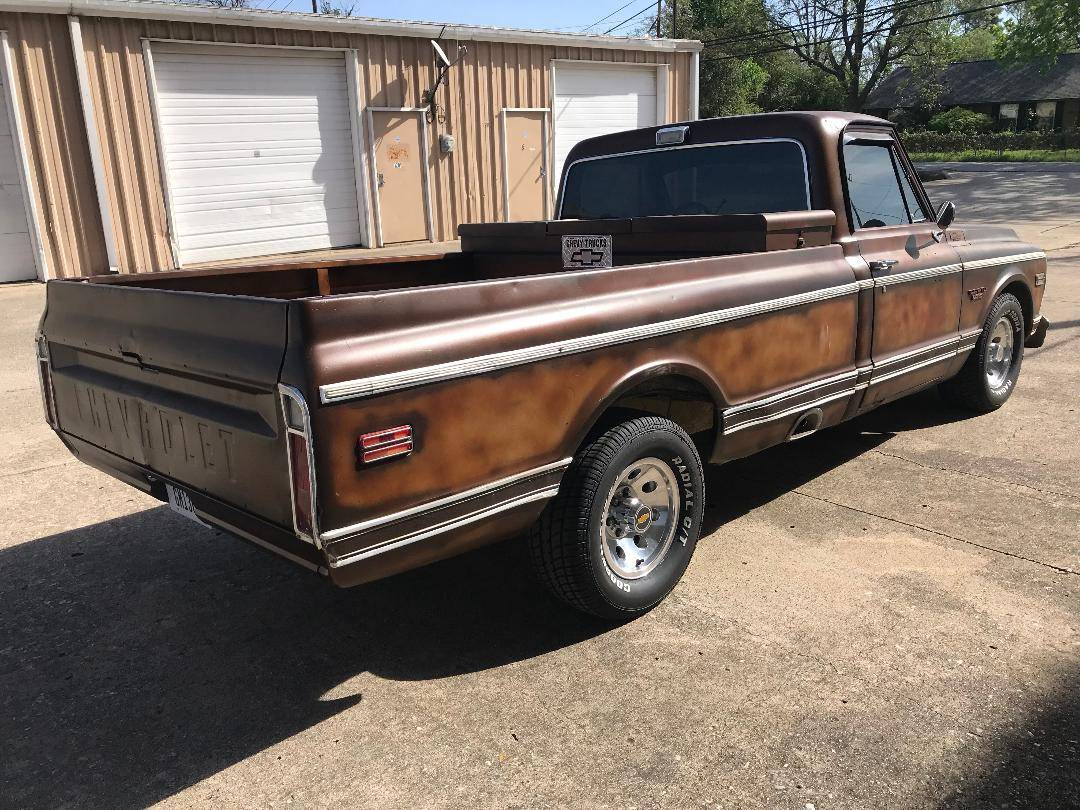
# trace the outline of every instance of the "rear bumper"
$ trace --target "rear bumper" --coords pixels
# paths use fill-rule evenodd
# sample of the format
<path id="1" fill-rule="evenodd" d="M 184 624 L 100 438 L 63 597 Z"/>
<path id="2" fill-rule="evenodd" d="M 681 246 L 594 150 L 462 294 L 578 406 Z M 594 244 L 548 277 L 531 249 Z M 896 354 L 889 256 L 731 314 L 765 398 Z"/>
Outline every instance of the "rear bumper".
<path id="1" fill-rule="evenodd" d="M 328 574 L 325 557 L 319 550 L 299 540 L 289 529 L 278 526 L 212 497 L 203 494 L 178 481 L 174 481 L 69 434 L 57 430 L 57 435 L 79 460 L 140 490 L 163 502 L 168 501 L 164 484 L 169 483 L 186 490 L 198 516 L 213 527 L 272 552 L 321 575 Z"/>
<path id="2" fill-rule="evenodd" d="M 1038 348 L 1043 345 L 1049 325 L 1048 319 L 1040 315 L 1034 319 L 1033 328 L 1026 339 L 1024 345 L 1028 348 Z"/>

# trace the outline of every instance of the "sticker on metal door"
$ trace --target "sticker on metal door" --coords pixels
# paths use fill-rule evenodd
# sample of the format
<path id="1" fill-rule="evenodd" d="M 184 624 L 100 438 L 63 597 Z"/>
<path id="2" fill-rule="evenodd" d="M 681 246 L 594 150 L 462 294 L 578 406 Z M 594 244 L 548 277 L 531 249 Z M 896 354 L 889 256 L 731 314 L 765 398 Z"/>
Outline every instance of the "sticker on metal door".
<path id="1" fill-rule="evenodd" d="M 612 237 L 608 235 L 563 235 L 562 240 L 562 259 L 564 269 L 577 269 L 608 268 L 612 267 Z"/>

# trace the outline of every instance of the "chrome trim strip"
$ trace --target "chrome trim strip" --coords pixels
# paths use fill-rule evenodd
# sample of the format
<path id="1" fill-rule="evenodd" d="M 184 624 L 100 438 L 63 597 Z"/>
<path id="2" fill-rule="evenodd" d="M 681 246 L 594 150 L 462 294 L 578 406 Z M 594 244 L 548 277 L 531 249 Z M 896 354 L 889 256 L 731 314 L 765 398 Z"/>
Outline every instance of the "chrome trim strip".
<path id="1" fill-rule="evenodd" d="M 904 272 L 891 275 L 874 277 L 874 287 L 884 287 L 896 284 L 928 279 L 941 275 L 946 275 L 962 271 L 965 267 L 959 263 L 954 263 Z"/>
<path id="2" fill-rule="evenodd" d="M 908 361 L 921 355 L 944 349 L 947 347 L 954 348 L 961 339 L 961 335 L 954 335 L 946 339 L 915 349 L 906 351 L 902 353 L 874 363 L 874 369 L 877 370 Z"/>
<path id="3" fill-rule="evenodd" d="M 286 441 L 293 524 L 294 532 L 299 539 L 321 548 L 317 506 L 317 489 L 310 416 L 310 410 L 300 389 L 279 382 L 278 386 L 280 407 L 283 421 L 283 427 Z M 292 453 L 292 443 L 288 437 L 290 433 L 302 436 L 305 441 L 307 453 L 312 531 L 310 535 L 300 530 L 297 518 L 297 499 L 293 471 L 294 460 Z M 303 430 L 297 430 L 289 425 L 289 418 L 286 406 L 286 397 L 296 403 L 303 415 Z"/>
<path id="4" fill-rule="evenodd" d="M 869 384 L 871 387 L 877 384 L 921 369 L 938 363 L 954 359 L 960 352 L 955 349 L 948 352 L 940 354 L 909 366 L 902 368 L 880 375 L 876 375 L 871 379 Z"/>
<path id="5" fill-rule="evenodd" d="M 456 494 L 434 500 L 397 512 L 363 521 L 347 526 L 323 532 L 320 537 L 326 541 L 333 541 L 348 535 L 359 534 L 381 526 L 397 522 L 427 512 L 432 511 L 494 491 L 524 480 L 568 467 L 574 461 L 571 456 L 558 461 L 551 463 L 493 481 Z"/>
<path id="6" fill-rule="evenodd" d="M 515 366 L 699 328 L 707 327 L 730 321 L 845 296 L 856 292 L 857 286 L 852 282 L 836 286 L 729 308 L 539 345 L 406 370 L 322 385 L 320 389 L 320 399 L 323 405 L 376 395 L 432 383 L 495 371 Z"/>
<path id="7" fill-rule="evenodd" d="M 763 137 L 719 142 L 715 141 L 698 144 L 685 144 L 663 147 L 655 147 L 623 152 L 598 155 L 577 159 L 563 169 L 563 178 L 568 177 L 571 169 L 580 163 L 664 151 L 701 148 L 711 148 L 758 143 L 788 142 L 797 145 L 802 156 L 806 210 L 812 211 L 808 162 L 806 150 L 802 142 L 794 138 L 780 137 Z M 558 212 L 556 219 L 563 219 L 562 213 L 565 181 L 560 183 L 556 208 Z"/>
<path id="8" fill-rule="evenodd" d="M 724 417 L 737 415 L 744 412 L 766 406 L 808 392 L 836 383 L 852 380 L 858 375 L 858 371 L 853 369 L 837 375 L 807 383 L 757 400 L 749 401 L 723 410 Z"/>
<path id="9" fill-rule="evenodd" d="M 337 568 L 421 541 L 437 535 L 463 527 L 519 506 L 553 497 L 559 490 L 558 484 L 530 492 L 440 524 L 386 542 L 375 547 L 363 549 L 337 557 L 329 556 L 329 567 Z"/>
<path id="10" fill-rule="evenodd" d="M 1039 259 L 1045 259 L 1046 255 L 1045 251 L 1036 251 L 1032 252 L 1022 253 L 998 257 L 979 259 L 964 262 L 965 269 L 979 269 L 1017 262 Z"/>
<path id="11" fill-rule="evenodd" d="M 726 436 L 746 428 L 753 427 L 801 413 L 805 411 L 854 394 L 859 389 L 852 387 L 839 392 L 826 396 L 816 400 L 801 404 L 777 413 L 746 421 L 733 426 L 729 429 L 725 426 L 721 434 Z"/>

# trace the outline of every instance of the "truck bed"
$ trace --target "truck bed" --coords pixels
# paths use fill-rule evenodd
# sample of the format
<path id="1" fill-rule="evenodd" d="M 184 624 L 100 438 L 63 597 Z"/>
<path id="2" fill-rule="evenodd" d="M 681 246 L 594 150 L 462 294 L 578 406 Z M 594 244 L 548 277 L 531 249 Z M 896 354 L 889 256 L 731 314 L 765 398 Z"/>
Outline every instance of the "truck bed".
<path id="1" fill-rule="evenodd" d="M 832 211 L 797 211 L 765 214 L 672 216 L 606 220 L 497 223 L 462 225 L 459 229 L 462 252 L 334 260 L 283 262 L 117 276 L 97 276 L 88 280 L 93 283 L 145 288 L 251 296 L 281 300 L 439 285 L 562 272 L 561 243 L 562 235 L 612 235 L 614 265 L 624 266 L 692 258 L 763 252 L 827 245 L 836 219 Z"/>
<path id="2" fill-rule="evenodd" d="M 462 229 L 466 252 L 333 266 L 196 271 L 82 281 L 50 281 L 39 347 L 51 425 L 78 457 L 164 500 L 180 490 L 201 519 L 255 542 L 269 540 L 275 548 L 347 585 L 383 576 L 418 558 L 437 559 L 481 538 L 487 542 L 523 529 L 538 513 L 588 426 L 605 391 L 618 389 L 622 365 L 647 365 L 655 352 L 673 350 L 687 369 L 739 357 L 738 371 L 708 384 L 714 400 L 740 401 L 798 381 L 851 373 L 855 311 L 853 273 L 839 246 L 829 243 L 833 213 L 805 212 L 795 215 L 669 218 L 664 221 L 518 223 Z M 616 269 L 562 270 L 562 233 L 613 233 Z M 357 448 L 360 437 L 411 425 L 409 462 L 367 465 Z M 499 498 L 524 505 L 494 531 L 449 532 L 406 553 L 386 553 L 426 535 L 431 520 L 465 527 L 497 507 Z M 734 454 L 749 452 L 787 427 L 779 422 L 735 436 Z M 307 451 L 296 449 L 288 402 L 301 402 Z M 846 400 L 830 403 L 825 418 L 839 420 Z M 311 503 L 310 523 L 297 518 L 297 504 Z M 697 326 L 715 322 L 725 331 L 705 334 Z"/>

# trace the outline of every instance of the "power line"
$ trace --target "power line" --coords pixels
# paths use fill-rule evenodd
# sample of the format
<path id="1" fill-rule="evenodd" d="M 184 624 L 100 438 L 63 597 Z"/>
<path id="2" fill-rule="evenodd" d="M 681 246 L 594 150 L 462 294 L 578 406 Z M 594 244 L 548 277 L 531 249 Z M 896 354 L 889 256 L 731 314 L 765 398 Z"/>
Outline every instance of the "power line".
<path id="1" fill-rule="evenodd" d="M 604 32 L 604 35 L 608 34 L 639 17 L 646 12 L 652 9 L 652 1 L 649 0 L 648 4 L 642 9 L 630 17 L 627 18 L 621 22 Z"/>
<path id="2" fill-rule="evenodd" d="M 637 0 L 630 0 L 628 2 L 606 15 L 581 29 L 581 33 L 587 31 L 602 22 L 606 20 L 630 6 L 634 4 Z"/>
<path id="3" fill-rule="evenodd" d="M 807 47 L 842 41 L 847 37 L 842 35 L 823 39 L 779 46 L 747 53 L 707 58 L 700 61 L 704 63 L 715 63 L 737 59 L 744 59 L 760 55 L 794 50 Z M 1007 1 L 948 14 L 925 18 L 896 26 L 895 30 L 957 17 L 976 12 L 995 9 L 1018 4 L 1021 0 L 1007 0 Z"/>
<path id="4" fill-rule="evenodd" d="M 725 39 L 704 40 L 702 44 L 706 48 L 758 39 L 782 33 L 790 33 L 801 29 L 801 26 L 778 26 L 774 28 L 749 32 Z M 916 7 L 940 3 L 943 0 L 911 0 L 907 2 L 899 2 L 892 5 L 869 10 L 864 13 L 864 20 L 883 15 L 892 12 L 899 12 Z M 964 14 L 971 13 L 964 10 Z"/>

